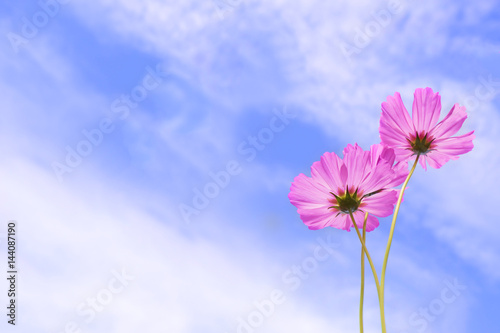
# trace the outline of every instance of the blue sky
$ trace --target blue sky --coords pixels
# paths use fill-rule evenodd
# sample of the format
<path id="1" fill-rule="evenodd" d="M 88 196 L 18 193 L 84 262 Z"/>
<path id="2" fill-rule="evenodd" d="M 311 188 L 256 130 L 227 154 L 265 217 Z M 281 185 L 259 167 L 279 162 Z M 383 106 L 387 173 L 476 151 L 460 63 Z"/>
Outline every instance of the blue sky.
<path id="1" fill-rule="evenodd" d="M 347 144 L 356 142 L 366 149 L 379 141 L 378 128 L 381 102 L 398 90 L 410 109 L 415 88 L 431 87 L 442 95 L 442 117 L 456 102 L 466 106 L 469 116 L 460 133 L 476 130 L 475 150 L 437 170 L 418 168 L 407 190 L 399 218 L 388 268 L 386 295 L 387 332 L 494 332 L 500 300 L 500 253 L 497 202 L 500 126 L 500 37 L 500 14 L 496 1 L 391 1 L 284 1 L 216 0 L 197 2 L 103 0 L 94 2 L 42 0 L 0 4 L 0 82 L 2 118 L 0 122 L 1 182 L 0 237 L 6 272 L 5 234 L 8 220 L 18 221 L 19 290 L 17 328 L 2 322 L 2 332 L 177 332 L 181 333 L 358 332 L 359 262 L 360 247 L 355 233 L 332 229 L 309 231 L 287 199 L 292 179 L 301 172 L 310 175 L 310 166 L 326 151 L 340 153 Z M 371 274 L 368 270 L 364 332 L 380 332 L 377 300 Z M 368 247 L 380 272 L 390 221 L 386 217 L 368 239 Z M 3 281 L 2 302 L 7 304 L 7 283 Z M 210 193 L 206 201 L 197 198 L 198 190 Z"/>

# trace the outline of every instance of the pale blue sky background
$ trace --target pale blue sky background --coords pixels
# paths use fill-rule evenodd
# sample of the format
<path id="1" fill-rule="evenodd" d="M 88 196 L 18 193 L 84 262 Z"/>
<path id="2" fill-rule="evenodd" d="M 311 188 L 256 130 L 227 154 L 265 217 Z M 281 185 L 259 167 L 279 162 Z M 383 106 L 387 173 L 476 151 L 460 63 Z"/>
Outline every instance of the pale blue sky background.
<path id="1" fill-rule="evenodd" d="M 326 151 L 341 153 L 346 144 L 356 142 L 366 149 L 379 141 L 378 128 L 381 102 L 398 90 L 410 109 L 415 88 L 429 86 L 442 94 L 442 118 L 455 102 L 465 105 L 470 116 L 461 132 L 476 130 L 475 150 L 439 170 L 415 171 L 401 210 L 388 268 L 386 306 L 388 332 L 496 332 L 500 293 L 498 187 L 500 108 L 500 15 L 497 1 L 405 1 L 394 2 L 378 1 L 252 1 L 248 0 L 164 1 L 27 1 L 0 4 L 0 152 L 4 158 L 0 166 L 0 236 L 4 237 L 8 220 L 18 220 L 19 308 L 15 330 L 2 319 L 2 332 L 177 332 L 181 333 L 284 332 L 358 332 L 359 262 L 360 248 L 355 234 L 330 228 L 318 231 L 307 230 L 287 197 L 292 179 L 301 172 L 310 175 L 310 165 Z M 181 205 L 193 205 L 193 196 L 213 180 L 209 174 L 223 171 L 231 160 L 240 167 L 227 185 L 187 222 L 180 212 Z M 379 271 L 391 220 L 382 218 L 380 227 L 369 235 L 368 244 Z M 368 270 L 365 333 L 380 332 L 376 293 Z M 283 291 L 282 302 L 264 318 L 254 303 L 269 299 L 275 289 Z M 69 149 L 89 152 L 58 177 L 53 163 L 65 164 Z M 295 115 L 270 138 L 266 136 L 277 111 Z M 328 259 L 318 262 L 313 255 L 327 240 L 335 245 Z M 266 143 L 250 152 L 252 138 L 260 134 Z M 466 289 L 456 291 L 455 298 L 447 287 L 456 280 Z M 84 132 L 93 132 L 95 144 L 86 145 Z M 5 238 L 1 238 L 2 266 L 6 267 Z M 264 319 L 248 329 L 240 324 L 249 320 Z M 1 305 L 7 302 L 5 282 L 1 284 Z M 301 276 L 293 267 L 303 265 L 311 272 Z M 104 120 L 107 133 L 94 134 Z M 123 269 L 130 280 L 115 280 Z M 432 318 L 418 313 L 428 307 Z M 124 101 L 131 94 L 142 102 Z"/>

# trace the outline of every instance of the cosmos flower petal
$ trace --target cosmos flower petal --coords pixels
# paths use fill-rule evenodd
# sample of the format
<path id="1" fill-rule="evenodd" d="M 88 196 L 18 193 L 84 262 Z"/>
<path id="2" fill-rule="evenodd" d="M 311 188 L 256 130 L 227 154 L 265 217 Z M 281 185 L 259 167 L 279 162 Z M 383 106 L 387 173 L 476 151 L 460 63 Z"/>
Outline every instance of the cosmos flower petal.
<path id="1" fill-rule="evenodd" d="M 474 146 L 473 143 L 473 139 L 475 138 L 474 131 L 459 136 L 440 139 L 436 139 L 435 142 L 436 146 L 440 149 L 435 149 L 443 153 L 450 155 L 461 155 L 466 153 L 472 150 Z"/>
<path id="2" fill-rule="evenodd" d="M 385 188 L 388 183 L 391 182 L 394 177 L 394 172 L 391 166 L 387 164 L 380 164 L 372 170 L 372 172 L 362 185 L 363 192 L 361 193 L 366 194 L 371 193 L 381 189 Z"/>
<path id="3" fill-rule="evenodd" d="M 467 117 L 465 107 L 455 104 L 443 120 L 438 123 L 430 132 L 430 136 L 437 138 L 449 136 L 456 134 L 463 124 Z"/>
<path id="4" fill-rule="evenodd" d="M 344 162 L 348 171 L 347 174 L 346 185 L 351 189 L 359 188 L 358 187 L 360 183 L 363 179 L 365 175 L 366 170 L 370 167 L 369 160 L 369 152 L 364 152 L 361 147 L 356 144 L 352 149 L 344 149 Z"/>
<path id="5" fill-rule="evenodd" d="M 379 222 L 378 218 L 373 215 L 370 215 L 369 213 L 366 225 L 366 231 L 368 232 L 373 230 L 377 227 L 379 226 Z M 363 217 L 364 219 L 364 216 Z"/>
<path id="6" fill-rule="evenodd" d="M 407 144 L 406 137 L 409 134 L 414 132 L 414 126 L 401 98 L 400 94 L 396 92 L 394 96 L 388 96 L 387 101 L 382 103 L 382 115 L 380 121 L 380 125 L 379 129 L 382 142 L 390 146 L 403 146 Z"/>
<path id="7" fill-rule="evenodd" d="M 288 196 L 291 203 L 298 207 L 304 207 L 313 208 L 326 206 L 329 204 L 326 193 L 330 190 L 321 184 L 317 182 L 303 174 L 299 174 L 294 180 L 294 182 L 292 183 L 290 192 Z"/>
<path id="8" fill-rule="evenodd" d="M 419 159 L 419 162 L 421 166 L 422 166 L 425 171 L 427 171 L 427 165 L 426 160 L 427 162 L 427 157 L 425 155 L 421 155 Z"/>
<path id="9" fill-rule="evenodd" d="M 375 144 L 370 147 L 370 157 L 371 165 L 376 165 L 380 160 L 384 160 L 385 161 L 391 165 L 393 164 L 395 160 L 395 156 L 394 149 L 391 148 L 385 145 L 379 144 Z"/>
<path id="10" fill-rule="evenodd" d="M 421 163 L 427 163 L 433 168 L 437 169 L 441 168 L 444 164 L 450 160 L 451 158 L 450 156 L 441 152 L 435 152 L 433 153 L 423 157 Z"/>
<path id="11" fill-rule="evenodd" d="M 340 169 L 340 173 L 341 181 L 342 184 L 346 184 L 347 183 L 348 175 L 348 170 L 345 164 L 343 164 Z"/>
<path id="12" fill-rule="evenodd" d="M 363 190 L 362 194 L 367 194 L 381 189 L 387 187 L 387 184 L 391 182 L 395 176 L 395 173 L 393 169 L 393 165 L 388 163 L 384 160 L 379 160 L 376 164 L 372 165 L 372 168 L 370 174 L 364 180 L 359 187 Z"/>
<path id="13" fill-rule="evenodd" d="M 310 209 L 304 208 L 302 209 L 300 208 L 297 210 L 301 218 L 301 219 L 308 228 L 312 230 L 317 230 L 323 228 L 332 224 L 335 220 L 335 215 L 325 207 L 326 208 L 320 208 Z"/>
<path id="14" fill-rule="evenodd" d="M 390 173 L 390 177 L 386 178 L 383 183 L 384 187 L 394 187 L 399 185 L 403 183 L 409 173 L 408 168 L 408 164 L 406 161 L 398 162 L 393 166 L 396 157 L 395 150 L 384 145 L 377 144 L 371 146 L 372 160 L 372 165 L 380 164 L 380 160 L 385 161 L 388 165 L 394 172 L 388 171 L 383 171 Z"/>
<path id="15" fill-rule="evenodd" d="M 336 222 L 338 226 L 339 229 L 343 230 L 350 231 L 350 228 L 353 227 L 350 217 L 348 214 L 341 214 L 337 220 Z"/>
<path id="16" fill-rule="evenodd" d="M 416 132 L 419 133 L 423 132 L 427 133 L 438 121 L 441 109 L 441 98 L 438 92 L 434 93 L 431 88 L 419 88 L 415 90 L 414 96 L 414 100 L 412 110 L 412 117 Z"/>
<path id="17" fill-rule="evenodd" d="M 395 174 L 392 178 L 386 185 L 385 187 L 389 188 L 398 186 L 402 184 L 405 180 L 409 174 L 408 163 L 407 161 L 402 161 L 395 164 L 393 168 Z"/>
<path id="18" fill-rule="evenodd" d="M 411 148 L 409 142 L 405 139 L 408 135 L 398 131 L 394 131 L 390 126 L 386 124 L 381 122 L 380 126 L 379 131 L 382 143 L 389 146 L 394 148 L 399 147 L 403 149 L 407 148 Z"/>
<path id="19" fill-rule="evenodd" d="M 303 174 L 299 174 L 293 181 L 290 192 L 288 196 L 292 204 L 296 206 L 302 221 L 311 229 L 320 229 L 330 224 L 337 210 L 327 208 L 332 205 L 328 200 L 328 188 L 327 188 Z"/>
<path id="20" fill-rule="evenodd" d="M 340 173 L 340 168 L 342 164 L 342 160 L 335 154 L 326 152 L 321 158 L 320 161 L 314 162 L 311 168 L 311 174 L 312 178 L 331 190 L 334 194 L 338 195 L 338 189 L 342 183 Z"/>
<path id="21" fill-rule="evenodd" d="M 310 230 L 317 230 L 328 226 L 336 228 L 342 230 L 350 231 L 350 228 L 353 227 L 349 215 L 341 213 L 338 216 L 334 215 L 330 215 L 322 216 L 318 215 L 308 220 L 306 224 Z"/>
<path id="22" fill-rule="evenodd" d="M 372 145 L 372 147 L 378 151 L 379 151 L 380 156 L 379 154 L 380 159 L 381 159 L 385 160 L 388 164 L 393 165 L 395 160 L 395 154 L 393 149 L 384 145 Z M 372 164 L 375 160 L 376 159 L 372 159 Z M 382 148 L 381 150 L 380 148 L 381 146 Z M 379 148 L 375 148 L 378 147 L 380 147 Z"/>
<path id="23" fill-rule="evenodd" d="M 404 133 L 408 133 L 414 131 L 414 128 L 411 119 L 399 93 L 397 92 L 392 96 L 388 97 L 386 102 L 382 103 L 382 110 L 387 116 L 387 122 L 391 122 L 396 125 L 397 129 Z"/>
<path id="24" fill-rule="evenodd" d="M 397 192 L 394 190 L 385 190 L 381 192 L 369 197 L 363 199 L 363 204 L 362 209 L 372 214 L 377 216 L 384 217 L 391 215 L 394 209 L 394 206 L 397 200 Z"/>
<path id="25" fill-rule="evenodd" d="M 356 151 L 356 150 L 358 146 L 356 142 L 355 145 L 349 144 L 344 148 L 343 153 L 344 157 L 347 153 L 351 152 Z"/>
<path id="26" fill-rule="evenodd" d="M 393 147 L 396 155 L 396 160 L 400 162 L 408 162 L 414 154 L 411 150 L 407 149 L 403 149 L 395 147 Z"/>
<path id="27" fill-rule="evenodd" d="M 374 145 L 370 146 L 370 160 L 372 164 L 373 165 L 379 161 L 381 155 L 384 150 L 388 149 L 387 146 L 378 144 L 372 144 Z"/>
<path id="28" fill-rule="evenodd" d="M 466 134 L 459 136 L 436 140 L 436 144 L 440 149 L 429 152 L 422 160 L 427 162 L 430 166 L 437 169 L 441 168 L 444 164 L 450 160 L 457 160 L 459 156 L 468 152 L 473 149 L 474 131 L 473 131 Z"/>

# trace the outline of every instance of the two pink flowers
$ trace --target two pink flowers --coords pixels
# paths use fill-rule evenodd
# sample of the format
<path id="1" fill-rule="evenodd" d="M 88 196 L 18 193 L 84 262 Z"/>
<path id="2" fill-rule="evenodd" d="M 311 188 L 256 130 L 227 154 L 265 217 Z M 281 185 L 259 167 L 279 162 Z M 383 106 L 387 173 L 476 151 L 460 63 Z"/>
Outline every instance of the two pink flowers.
<path id="1" fill-rule="evenodd" d="M 311 177 L 301 174 L 294 179 L 289 195 L 290 202 L 296 207 L 302 221 L 311 229 L 319 229 L 329 226 L 349 231 L 353 224 L 351 214 L 359 228 L 363 228 L 364 213 L 369 213 L 366 223 L 366 231 L 374 230 L 379 224 L 377 217 L 385 217 L 392 214 L 399 194 L 395 187 L 403 183 L 408 176 L 408 162 L 413 159 L 419 160 L 424 170 L 428 165 L 434 168 L 441 168 L 447 161 L 458 159 L 460 155 L 471 151 L 473 147 L 474 131 L 458 136 L 454 136 L 459 130 L 467 117 L 465 107 L 455 104 L 444 118 L 438 123 L 441 110 L 441 96 L 430 88 L 420 88 L 415 91 L 411 117 L 404 105 L 399 93 L 389 96 L 386 102 L 382 103 L 382 113 L 379 127 L 381 143 L 372 145 L 369 151 L 365 151 L 357 145 L 348 145 L 344 150 L 342 159 L 334 153 L 325 153 L 311 168 Z"/>

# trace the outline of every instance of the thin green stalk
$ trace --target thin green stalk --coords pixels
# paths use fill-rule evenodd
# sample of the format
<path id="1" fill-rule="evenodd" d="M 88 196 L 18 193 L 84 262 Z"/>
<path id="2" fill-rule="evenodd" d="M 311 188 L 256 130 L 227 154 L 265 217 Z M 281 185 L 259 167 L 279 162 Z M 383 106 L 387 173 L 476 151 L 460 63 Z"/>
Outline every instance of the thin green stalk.
<path id="1" fill-rule="evenodd" d="M 382 333 L 386 333 L 385 321 L 385 317 L 383 305 L 383 300 L 381 297 L 381 290 L 380 285 L 376 271 L 373 262 L 369 253 L 365 245 L 365 243 L 353 216 L 352 211 L 349 211 L 349 213 L 359 239 L 362 245 L 362 247 L 365 253 L 371 267 L 376 285 L 379 302 L 381 319 Z"/>
<path id="2" fill-rule="evenodd" d="M 361 248 L 361 278 L 360 299 L 360 311 L 359 315 L 360 319 L 360 332 L 363 333 L 363 314 L 364 292 L 364 286 L 365 266 L 364 251 L 362 246 Z M 364 219 L 363 226 L 363 233 L 362 237 L 364 241 L 366 245 L 366 225 L 368 216 L 368 212 L 367 212 Z"/>
<path id="3" fill-rule="evenodd" d="M 391 227 L 388 241 L 384 258 L 381 276 L 381 287 L 382 307 L 384 304 L 384 289 L 385 285 L 386 269 L 390 250 L 394 233 L 397 218 L 405 189 L 416 167 L 420 154 L 417 154 L 415 161 L 406 179 L 402 186 L 396 205 L 395 210 L 393 216 Z"/>

